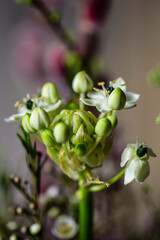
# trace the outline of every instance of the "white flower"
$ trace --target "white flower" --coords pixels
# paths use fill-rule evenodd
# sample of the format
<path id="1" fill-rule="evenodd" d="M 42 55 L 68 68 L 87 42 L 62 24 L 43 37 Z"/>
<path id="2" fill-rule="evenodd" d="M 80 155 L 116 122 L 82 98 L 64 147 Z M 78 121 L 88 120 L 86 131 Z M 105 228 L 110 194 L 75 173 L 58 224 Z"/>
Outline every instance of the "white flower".
<path id="1" fill-rule="evenodd" d="M 52 112 L 53 111 L 58 108 L 61 104 L 61 100 L 60 99 L 54 104 L 49 104 L 45 101 L 45 97 L 40 97 L 30 98 L 30 96 L 31 95 L 27 94 L 26 98 L 23 99 L 24 104 L 19 104 L 21 103 L 17 102 L 13 105 L 18 108 L 18 113 L 14 114 L 9 117 L 4 119 L 7 122 L 9 122 L 17 120 L 21 120 L 26 113 L 27 113 L 31 114 L 36 107 L 40 107 L 48 113 Z"/>
<path id="2" fill-rule="evenodd" d="M 80 100 L 85 104 L 90 106 L 94 106 L 99 110 L 97 111 L 103 112 L 101 111 L 107 112 L 112 110 L 112 108 L 110 107 L 108 102 L 111 95 L 109 94 L 111 93 L 117 88 L 119 88 L 125 93 L 126 97 L 126 101 L 124 107 L 125 108 L 131 108 L 135 106 L 136 106 L 134 102 L 138 100 L 140 96 L 141 95 L 131 92 L 127 92 L 126 90 L 126 86 L 125 81 L 121 78 L 119 78 L 114 81 L 110 81 L 109 83 L 109 87 L 107 89 L 104 87 L 104 83 L 100 83 L 98 84 L 102 86 L 102 90 L 95 88 L 94 89 L 95 91 L 90 92 L 86 95 L 90 98 L 86 99 L 81 98 Z"/>
<path id="3" fill-rule="evenodd" d="M 59 239 L 71 239 L 77 234 L 78 230 L 78 226 L 74 219 L 71 217 L 66 215 L 62 215 L 58 217 L 55 221 L 53 228 L 51 229 L 51 233 Z"/>
<path id="4" fill-rule="evenodd" d="M 144 143 L 140 143 L 138 139 L 137 137 L 136 144 L 128 144 L 126 148 L 124 150 L 121 157 L 121 167 L 122 167 L 126 164 L 124 179 L 124 183 L 125 185 L 129 183 L 135 179 L 137 182 L 142 183 L 143 183 L 145 179 L 149 176 L 150 170 L 149 164 L 148 162 L 149 156 L 154 157 L 156 157 L 156 155 L 151 148 L 150 148 Z"/>

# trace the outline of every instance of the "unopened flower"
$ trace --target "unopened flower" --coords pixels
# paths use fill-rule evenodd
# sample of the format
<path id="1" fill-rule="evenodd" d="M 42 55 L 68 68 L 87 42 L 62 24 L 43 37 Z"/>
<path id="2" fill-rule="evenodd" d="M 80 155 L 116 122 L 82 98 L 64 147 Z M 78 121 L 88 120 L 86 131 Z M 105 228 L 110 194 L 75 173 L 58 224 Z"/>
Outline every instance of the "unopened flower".
<path id="1" fill-rule="evenodd" d="M 90 91 L 91 91 L 91 90 L 93 87 L 93 82 L 86 72 L 84 71 L 80 71 L 80 72 L 76 74 L 73 80 L 72 86 L 73 90 L 77 93 L 86 93 Z"/>
<path id="2" fill-rule="evenodd" d="M 61 104 L 61 100 L 59 98 L 55 104 L 49 104 L 46 100 L 45 102 L 45 97 L 40 97 L 36 96 L 32 98 L 31 98 L 29 94 L 27 94 L 26 98 L 23 99 L 23 104 L 22 104 L 18 101 L 13 105 L 18 109 L 18 113 L 14 114 L 7 118 L 4 119 L 6 120 L 4 121 L 9 122 L 17 120 L 21 120 L 24 117 L 26 113 L 32 114 L 35 108 L 39 107 L 41 108 L 48 113 L 50 113 L 57 109 Z"/>
<path id="3" fill-rule="evenodd" d="M 31 235 L 35 235 L 39 234 L 42 229 L 41 225 L 39 223 L 35 223 L 31 225 L 29 229 L 29 230 L 31 234 Z"/>
<path id="4" fill-rule="evenodd" d="M 102 90 L 95 88 L 94 89 L 95 91 L 90 92 L 86 95 L 90 98 L 81 98 L 81 101 L 85 104 L 91 106 L 95 106 L 100 112 L 105 111 L 103 112 L 108 112 L 112 110 L 120 110 L 124 108 L 131 108 L 135 106 L 136 106 L 134 102 L 138 100 L 140 95 L 132 92 L 127 92 L 126 90 L 126 86 L 125 81 L 121 78 L 119 78 L 114 81 L 110 81 L 109 86 L 107 89 L 104 86 L 104 82 L 98 84 L 101 86 L 102 86 Z"/>
<path id="5" fill-rule="evenodd" d="M 35 108 L 31 115 L 30 119 L 30 123 L 32 128 L 37 130 L 37 131 L 42 129 L 44 128 L 48 128 L 50 123 L 50 118 L 47 112 L 43 109 L 39 107 Z"/>
<path id="6" fill-rule="evenodd" d="M 78 226 L 74 219 L 71 217 L 66 215 L 62 215 L 58 217 L 55 221 L 55 223 L 52 229 L 51 228 L 51 233 L 59 239 L 71 239 L 77 234 L 78 230 Z"/>
<path id="7" fill-rule="evenodd" d="M 149 157 L 156 157 L 156 155 L 150 147 L 149 147 L 144 143 L 140 143 L 137 137 L 136 144 L 128 144 L 126 148 L 124 150 L 121 157 L 121 167 L 122 167 L 126 164 L 124 180 L 124 183 L 125 185 L 129 183 L 135 179 L 137 182 L 142 183 L 143 183 L 145 179 L 149 176 L 150 171 L 150 167 L 148 161 Z"/>

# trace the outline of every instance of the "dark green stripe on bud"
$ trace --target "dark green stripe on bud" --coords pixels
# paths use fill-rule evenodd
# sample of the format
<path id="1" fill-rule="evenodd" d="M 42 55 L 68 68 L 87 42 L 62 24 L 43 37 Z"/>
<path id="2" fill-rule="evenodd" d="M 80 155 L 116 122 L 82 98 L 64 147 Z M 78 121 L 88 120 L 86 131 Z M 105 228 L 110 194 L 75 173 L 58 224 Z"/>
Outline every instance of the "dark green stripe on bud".
<path id="1" fill-rule="evenodd" d="M 44 97 L 45 97 L 45 101 L 46 101 L 51 104 L 53 104 L 57 102 L 59 98 L 59 94 L 57 89 L 55 85 L 51 82 L 48 82 L 44 84 L 41 90 L 41 96 Z"/>
<path id="2" fill-rule="evenodd" d="M 32 116 L 28 113 L 26 113 L 24 117 L 22 119 L 22 125 L 24 129 L 27 133 L 32 133 L 36 131 L 31 125 L 30 122 L 30 116 Z"/>
<path id="3" fill-rule="evenodd" d="M 56 124 L 53 130 L 53 134 L 57 143 L 63 143 L 67 142 L 70 137 L 70 131 L 68 126 L 63 122 L 60 122 Z"/>
<path id="4" fill-rule="evenodd" d="M 41 131 L 41 136 L 44 144 L 48 147 L 50 147 L 54 145 L 54 140 L 53 131 L 49 129 L 45 129 Z"/>
<path id="5" fill-rule="evenodd" d="M 87 150 L 87 144 L 83 143 L 80 143 L 76 145 L 75 150 L 76 155 L 80 156 L 84 156 L 86 154 Z"/>
<path id="6" fill-rule="evenodd" d="M 109 113 L 108 111 L 107 118 L 111 121 L 112 127 L 112 132 L 114 130 L 117 125 L 118 121 L 116 114 L 112 111 L 110 111 Z"/>
<path id="7" fill-rule="evenodd" d="M 50 118 L 47 112 L 41 108 L 40 107 L 36 107 L 38 108 L 35 108 L 30 117 L 30 123 L 33 128 L 37 130 L 37 131 L 42 129 L 44 128 L 48 128 L 50 124 Z"/>
<path id="8" fill-rule="evenodd" d="M 73 80 L 72 86 L 73 90 L 77 93 L 86 93 L 90 91 L 93 87 L 93 82 L 86 72 L 84 71 L 80 71 L 80 72 L 76 74 Z"/>
<path id="9" fill-rule="evenodd" d="M 107 136 L 111 133 L 112 129 L 112 125 L 110 120 L 106 117 L 101 119 L 97 122 L 97 123 L 95 127 L 95 132 L 98 136 L 103 137 L 105 135 Z"/>
<path id="10" fill-rule="evenodd" d="M 119 88 L 116 88 L 116 89 L 112 91 L 110 95 L 109 94 L 108 103 L 109 107 L 110 107 L 114 110 L 120 110 L 124 108 L 126 101 L 126 96 L 124 92 Z"/>

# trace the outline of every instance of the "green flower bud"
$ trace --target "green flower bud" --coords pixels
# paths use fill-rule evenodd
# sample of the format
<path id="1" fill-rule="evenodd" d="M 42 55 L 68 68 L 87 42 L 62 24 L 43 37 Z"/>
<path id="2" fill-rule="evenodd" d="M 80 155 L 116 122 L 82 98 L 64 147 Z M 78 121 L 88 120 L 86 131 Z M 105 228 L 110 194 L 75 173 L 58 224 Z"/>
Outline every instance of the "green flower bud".
<path id="1" fill-rule="evenodd" d="M 110 120 L 106 117 L 101 119 L 97 122 L 97 123 L 95 127 L 95 132 L 98 136 L 103 137 L 105 135 L 107 136 L 111 133 L 112 129 L 112 125 Z"/>
<path id="2" fill-rule="evenodd" d="M 86 93 L 90 91 L 93 87 L 93 82 L 90 77 L 89 77 L 85 71 L 80 71 L 82 72 L 77 73 L 74 78 L 73 81 L 72 86 L 73 90 L 77 93 Z"/>
<path id="3" fill-rule="evenodd" d="M 55 163 L 59 165 L 60 164 L 59 155 L 59 150 L 57 148 L 53 147 L 47 147 L 47 153 L 48 155 Z"/>
<path id="4" fill-rule="evenodd" d="M 10 240 L 18 240 L 18 239 L 17 235 L 14 234 L 10 236 L 9 239 Z"/>
<path id="5" fill-rule="evenodd" d="M 30 117 L 30 121 L 31 127 L 32 127 L 37 130 L 40 130 L 44 128 L 48 128 L 50 123 L 50 118 L 47 112 L 41 108 L 40 107 L 36 107 L 38 108 L 35 108 Z"/>
<path id="6" fill-rule="evenodd" d="M 112 91 L 108 98 L 108 105 L 114 110 L 120 110 L 124 108 L 126 101 L 126 96 L 124 92 L 119 88 L 116 88 L 116 89 Z"/>
<path id="7" fill-rule="evenodd" d="M 41 136 L 44 143 L 47 147 L 50 147 L 54 145 L 54 140 L 53 131 L 49 129 L 45 129 L 41 131 Z"/>
<path id="8" fill-rule="evenodd" d="M 159 114 L 156 119 L 156 122 L 159 126 L 160 124 L 160 114 Z"/>
<path id="9" fill-rule="evenodd" d="M 76 155 L 80 156 L 84 156 L 86 154 L 87 150 L 87 144 L 83 143 L 80 143 L 76 145 L 75 150 Z"/>
<path id="10" fill-rule="evenodd" d="M 72 101 L 68 103 L 65 108 L 71 110 L 79 109 L 79 105 L 78 107 L 77 103 L 74 102 Z"/>
<path id="11" fill-rule="evenodd" d="M 30 121 L 30 116 L 32 116 L 28 113 L 26 113 L 24 117 L 22 119 L 22 125 L 24 129 L 27 133 L 31 133 L 37 131 L 31 126 Z"/>
<path id="12" fill-rule="evenodd" d="M 107 118 L 111 121 L 112 127 L 112 132 L 114 130 L 117 125 L 118 121 L 117 117 L 114 113 L 113 114 L 111 110 L 109 113 L 108 111 Z"/>
<path id="13" fill-rule="evenodd" d="M 60 143 L 64 143 L 67 142 L 67 141 L 70 137 L 70 132 L 68 127 L 65 123 L 61 122 L 60 122 L 56 124 L 53 130 L 53 132 L 56 142 Z"/>
<path id="14" fill-rule="evenodd" d="M 40 232 L 42 228 L 40 224 L 39 223 L 35 223 L 31 225 L 29 230 L 32 236 L 33 235 L 38 235 Z"/>
<path id="15" fill-rule="evenodd" d="M 59 98 L 59 94 L 57 89 L 55 85 L 51 82 L 48 82 L 44 84 L 41 90 L 41 96 L 44 97 L 45 97 L 46 101 L 51 104 L 53 104 L 57 102 Z"/>

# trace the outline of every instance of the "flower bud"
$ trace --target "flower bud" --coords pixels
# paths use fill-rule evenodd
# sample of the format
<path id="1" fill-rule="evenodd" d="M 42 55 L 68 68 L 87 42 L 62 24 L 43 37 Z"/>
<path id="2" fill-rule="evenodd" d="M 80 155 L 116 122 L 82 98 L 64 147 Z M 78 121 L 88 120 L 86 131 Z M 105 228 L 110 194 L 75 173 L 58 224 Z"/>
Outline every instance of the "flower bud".
<path id="1" fill-rule="evenodd" d="M 53 130 L 53 132 L 56 142 L 60 143 L 64 143 L 68 140 L 70 136 L 70 132 L 68 127 L 65 123 L 61 122 L 60 122 L 58 123 L 57 123 Z"/>
<path id="2" fill-rule="evenodd" d="M 90 91 L 93 87 L 93 82 L 86 72 L 84 71 L 80 71 L 82 72 L 77 73 L 74 78 L 73 81 L 72 86 L 73 90 L 77 93 L 86 93 Z"/>
<path id="3" fill-rule="evenodd" d="M 84 156 L 86 154 L 87 150 L 87 144 L 83 143 L 80 143 L 76 145 L 75 150 L 76 155 L 80 156 Z"/>
<path id="4" fill-rule="evenodd" d="M 40 224 L 39 223 L 35 223 L 31 225 L 29 230 L 32 235 L 36 235 L 39 234 L 42 228 Z"/>
<path id="5" fill-rule="evenodd" d="M 18 239 L 17 235 L 14 234 L 10 236 L 9 239 L 10 240 L 18 240 Z"/>
<path id="6" fill-rule="evenodd" d="M 59 155 L 59 150 L 58 150 L 54 147 L 47 147 L 47 153 L 50 158 L 57 164 L 59 165 L 60 164 Z"/>
<path id="7" fill-rule="evenodd" d="M 159 114 L 156 119 L 156 124 L 160 125 L 160 114 Z"/>
<path id="8" fill-rule="evenodd" d="M 48 103 L 53 104 L 57 102 L 59 98 L 59 94 L 57 89 L 55 85 L 51 82 L 48 82 L 44 84 L 41 90 L 41 96 L 44 97 L 45 97 L 45 99 Z"/>
<path id="9" fill-rule="evenodd" d="M 110 120 L 106 117 L 101 119 L 97 122 L 97 123 L 95 127 L 95 132 L 98 136 L 103 137 L 105 135 L 107 136 L 111 133 L 112 129 L 112 125 Z"/>
<path id="10" fill-rule="evenodd" d="M 107 118 L 111 121 L 112 127 L 112 132 L 114 130 L 117 125 L 118 121 L 118 120 L 116 115 L 112 113 L 112 111 L 110 111 L 109 113 L 108 111 Z"/>
<path id="11" fill-rule="evenodd" d="M 53 131 L 49 129 L 45 129 L 41 131 L 41 136 L 44 143 L 47 147 L 50 147 L 54 145 L 54 142 Z"/>
<path id="12" fill-rule="evenodd" d="M 111 93 L 108 98 L 108 105 L 114 110 L 120 110 L 124 108 L 126 101 L 126 96 L 124 92 L 118 87 L 119 88 L 117 88 L 111 92 Z"/>
<path id="13" fill-rule="evenodd" d="M 28 113 L 26 113 L 24 117 L 22 119 L 22 125 L 24 129 L 27 133 L 31 133 L 37 131 L 31 126 L 30 121 L 30 116 L 32 116 Z"/>
<path id="14" fill-rule="evenodd" d="M 36 107 L 38 108 L 35 108 L 30 117 L 30 121 L 31 127 L 32 127 L 37 130 L 40 130 L 44 128 L 48 128 L 50 123 L 50 118 L 47 112 L 41 108 L 40 107 Z"/>

